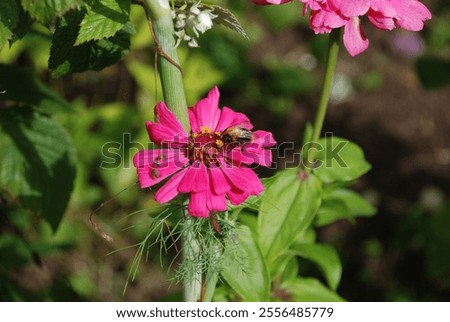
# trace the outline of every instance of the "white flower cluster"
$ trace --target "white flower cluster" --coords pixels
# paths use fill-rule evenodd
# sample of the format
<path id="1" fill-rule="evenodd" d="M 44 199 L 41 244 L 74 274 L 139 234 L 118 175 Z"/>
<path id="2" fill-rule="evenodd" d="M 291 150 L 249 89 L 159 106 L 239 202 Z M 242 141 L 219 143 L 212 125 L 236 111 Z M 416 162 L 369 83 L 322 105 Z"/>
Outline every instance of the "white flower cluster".
<path id="1" fill-rule="evenodd" d="M 217 15 L 213 14 L 211 9 L 205 9 L 202 4 L 200 2 L 189 5 L 185 4 L 171 13 L 174 20 L 175 30 L 175 35 L 177 39 L 176 48 L 182 41 L 186 41 L 189 47 L 198 47 L 197 38 L 202 34 L 213 27 L 213 19 L 217 18 Z"/>

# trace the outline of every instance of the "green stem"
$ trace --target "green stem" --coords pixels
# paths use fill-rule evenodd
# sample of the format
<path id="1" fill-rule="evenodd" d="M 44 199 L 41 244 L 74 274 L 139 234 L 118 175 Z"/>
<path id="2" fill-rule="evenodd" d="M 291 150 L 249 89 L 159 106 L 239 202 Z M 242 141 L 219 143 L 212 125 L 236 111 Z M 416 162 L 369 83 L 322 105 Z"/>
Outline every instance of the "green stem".
<path id="1" fill-rule="evenodd" d="M 322 129 L 328 106 L 330 93 L 333 83 L 339 49 L 339 47 L 342 31 L 341 32 L 342 27 L 338 29 L 335 29 L 330 33 L 329 40 L 328 50 L 325 70 L 321 94 L 319 103 L 316 111 L 316 115 L 313 127 L 313 130 L 311 138 L 311 143 L 313 144 L 318 142 Z M 316 149 L 310 149 L 307 159 L 313 161 L 317 151 Z M 307 167 L 308 170 L 312 167 Z"/>
<path id="2" fill-rule="evenodd" d="M 188 227 L 183 229 L 182 241 L 183 243 L 182 248 L 183 256 L 183 260 L 191 263 L 200 262 L 200 246 L 193 232 L 193 220 L 196 220 L 188 215 L 185 220 L 183 224 Z M 195 302 L 199 301 L 201 297 L 202 287 L 202 277 L 201 267 L 196 267 L 200 265 L 192 265 L 194 269 L 198 268 L 200 269 L 192 274 L 188 274 L 184 279 L 183 283 L 184 299 L 187 302 Z"/>
<path id="3" fill-rule="evenodd" d="M 176 42 L 174 36 L 174 27 L 171 12 L 171 8 L 168 0 L 144 0 L 144 3 L 149 13 L 152 23 L 154 34 L 158 49 L 158 64 L 165 103 L 167 104 L 169 108 L 176 116 L 188 133 L 190 129 L 187 109 L 187 105 L 182 75 L 179 64 L 179 60 L 177 50 L 175 46 Z"/>
<path id="4" fill-rule="evenodd" d="M 185 129 L 189 134 L 190 128 L 183 82 L 182 73 L 180 69 L 177 51 L 175 46 L 174 29 L 170 6 L 168 0 L 144 0 L 144 4 L 151 19 L 156 44 L 159 56 L 158 59 L 158 64 L 164 98 L 165 102 L 169 108 L 174 113 Z M 181 219 L 187 217 L 185 223 L 189 229 L 183 229 L 182 244 L 183 260 L 194 262 L 199 260 L 200 252 L 200 248 L 196 239 L 192 232 L 192 220 L 195 220 L 189 216 L 185 216 L 183 207 Z M 184 300 L 190 302 L 197 301 L 200 299 L 202 275 L 201 271 L 199 272 L 194 272 L 193 276 L 187 276 L 183 282 L 184 288 Z"/>

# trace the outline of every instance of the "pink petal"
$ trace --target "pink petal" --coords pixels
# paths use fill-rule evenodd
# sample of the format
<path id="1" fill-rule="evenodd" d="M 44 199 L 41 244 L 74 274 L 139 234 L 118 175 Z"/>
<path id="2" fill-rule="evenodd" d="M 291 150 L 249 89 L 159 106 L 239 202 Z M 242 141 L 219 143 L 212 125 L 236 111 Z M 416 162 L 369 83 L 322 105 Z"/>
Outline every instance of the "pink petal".
<path id="1" fill-rule="evenodd" d="M 330 7 L 335 11 L 339 11 L 343 15 L 348 18 L 352 18 L 354 17 L 361 16 L 367 13 L 370 7 L 370 0 L 328 0 Z"/>
<path id="2" fill-rule="evenodd" d="M 194 192 L 190 194 L 190 198 L 188 208 L 188 213 L 193 216 L 196 217 L 201 217 L 205 218 L 209 216 L 209 210 L 207 207 L 207 191 L 202 191 L 204 192 Z"/>
<path id="3" fill-rule="evenodd" d="M 256 143 L 260 145 L 260 146 L 264 148 L 271 147 L 277 144 L 274 138 L 272 133 L 267 131 L 258 130 L 253 132 L 254 136 L 254 143 Z"/>
<path id="4" fill-rule="evenodd" d="M 221 116 L 215 129 L 215 131 L 221 132 L 229 128 L 234 126 L 238 126 L 248 130 L 252 129 L 253 127 L 249 120 L 247 116 L 242 113 L 235 112 L 230 108 L 225 106 L 222 110 Z"/>
<path id="5" fill-rule="evenodd" d="M 133 161 L 134 165 L 137 169 L 138 178 L 141 188 L 146 188 L 151 186 L 160 182 L 172 174 L 184 168 L 189 159 L 185 157 L 185 156 L 181 150 L 173 149 L 156 149 L 154 150 L 144 150 L 139 152 L 134 156 Z"/>
<path id="6" fill-rule="evenodd" d="M 371 11 L 373 11 L 378 12 L 378 13 L 386 18 L 392 18 L 396 16 L 397 15 L 397 11 L 395 9 L 393 5 L 395 5 L 395 2 L 383 0 L 371 0 Z"/>
<path id="7" fill-rule="evenodd" d="M 198 172 L 198 166 L 189 166 L 186 171 L 185 175 L 181 181 L 179 186 L 178 187 L 178 191 L 182 193 L 187 193 L 195 191 L 196 177 Z"/>
<path id="8" fill-rule="evenodd" d="M 199 124 L 197 122 L 196 114 L 194 113 L 193 108 L 189 108 L 188 111 L 189 120 L 192 132 L 197 133 L 201 131 Z"/>
<path id="9" fill-rule="evenodd" d="M 253 170 L 244 167 L 240 167 L 228 165 L 228 166 L 222 168 L 224 173 L 227 177 L 232 186 L 238 188 L 239 190 L 247 192 L 249 194 L 258 194 L 264 190 L 264 188 L 261 182 L 258 177 Z"/>
<path id="10" fill-rule="evenodd" d="M 168 202 L 174 198 L 178 195 L 178 189 L 177 189 L 181 181 L 184 177 L 187 171 L 186 170 L 182 170 L 177 173 L 170 178 L 156 193 L 154 197 L 157 202 L 162 204 Z"/>
<path id="11" fill-rule="evenodd" d="M 375 12 L 377 11 L 370 10 L 368 14 L 368 17 L 372 24 L 379 29 L 384 30 L 391 30 L 395 29 L 395 22 L 393 18 L 386 17 L 382 14 L 379 12 Z"/>
<path id="12" fill-rule="evenodd" d="M 238 190 L 233 190 L 227 193 L 228 200 L 229 199 L 232 205 L 239 205 L 243 203 L 247 199 L 249 195 L 247 192 L 243 192 Z"/>
<path id="13" fill-rule="evenodd" d="M 418 31 L 423 29 L 425 19 L 426 20 L 431 19 L 432 16 L 430 11 L 427 8 L 427 7 L 420 2 L 415 0 L 409 0 L 399 1 L 397 0 L 395 7 L 397 14 L 396 19 L 397 25 L 406 30 L 414 31 Z"/>
<path id="14" fill-rule="evenodd" d="M 221 114 L 219 107 L 219 97 L 220 95 L 217 87 L 214 87 L 209 93 L 207 97 L 203 99 L 196 103 L 192 109 L 193 114 L 195 115 L 196 121 L 191 123 L 191 128 L 207 126 L 213 131 L 216 127 L 218 122 Z"/>
<path id="15" fill-rule="evenodd" d="M 252 143 L 248 143 L 244 145 L 240 148 L 236 148 L 227 153 L 226 157 L 230 160 L 237 165 L 244 164 L 248 165 L 254 163 L 264 166 L 270 166 L 272 163 L 272 151 L 266 148 L 274 146 L 276 143 L 271 132 L 263 131 L 258 130 L 258 131 L 253 132 L 254 136 L 254 140 Z"/>
<path id="16" fill-rule="evenodd" d="M 368 48 L 369 42 L 363 33 L 360 24 L 360 19 L 357 17 L 352 18 L 345 26 L 344 33 L 344 44 L 347 50 L 351 56 L 355 56 L 366 50 Z"/>
<path id="17" fill-rule="evenodd" d="M 199 192 L 204 191 L 209 189 L 209 178 L 208 173 L 206 167 L 203 163 L 198 163 L 198 168 L 195 170 L 197 171 L 195 185 L 194 192 Z"/>
<path id="18" fill-rule="evenodd" d="M 162 101 L 155 106 L 155 122 L 147 122 L 146 124 L 150 139 L 155 143 L 159 145 L 165 142 L 169 143 L 186 144 L 188 143 L 188 136 L 186 132 L 178 120 L 175 116 L 167 107 Z"/>
<path id="19" fill-rule="evenodd" d="M 348 20 L 340 16 L 336 13 L 335 11 L 322 10 L 314 10 L 311 12 L 309 24 L 316 34 L 327 33 L 331 32 L 331 29 L 339 28 L 345 25 Z"/>
<path id="20" fill-rule="evenodd" d="M 231 190 L 231 185 L 230 185 L 221 168 L 217 167 L 210 167 L 208 173 L 209 171 L 209 180 L 211 188 L 212 191 L 217 195 L 222 195 Z"/>
<path id="21" fill-rule="evenodd" d="M 261 166 L 270 167 L 272 163 L 272 151 L 268 149 L 257 149 L 251 152 L 254 154 L 254 163 L 261 165 Z"/>
<path id="22" fill-rule="evenodd" d="M 258 158 L 255 159 L 255 152 L 250 150 L 250 153 L 246 150 L 239 148 L 234 148 L 234 149 L 227 153 L 227 159 L 231 160 L 234 164 L 238 166 L 242 164 L 246 164 L 249 165 L 255 163 L 255 162 Z M 256 147 L 258 148 L 257 144 Z"/>
<path id="23" fill-rule="evenodd" d="M 224 194 L 220 195 L 215 195 L 212 191 L 208 191 L 207 194 L 207 206 L 210 211 L 220 211 L 222 212 L 227 210 L 227 201 Z"/>

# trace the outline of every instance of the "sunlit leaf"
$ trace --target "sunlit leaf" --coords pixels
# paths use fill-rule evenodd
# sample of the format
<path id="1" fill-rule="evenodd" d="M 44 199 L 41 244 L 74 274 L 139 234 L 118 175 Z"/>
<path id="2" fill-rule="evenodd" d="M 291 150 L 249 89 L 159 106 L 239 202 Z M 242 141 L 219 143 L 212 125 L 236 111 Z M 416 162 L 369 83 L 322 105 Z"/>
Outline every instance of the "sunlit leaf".
<path id="1" fill-rule="evenodd" d="M 313 278 L 298 278 L 294 280 L 290 280 L 282 285 L 282 288 L 289 293 L 292 298 L 292 301 L 301 302 L 336 302 L 345 301 L 337 293 L 329 289 L 317 280 Z"/>
<path id="2" fill-rule="evenodd" d="M 40 22 L 47 25 L 54 19 L 63 15 L 71 9 L 75 8 L 80 5 L 80 0 L 21 0 L 22 5 L 25 10 L 29 13 L 31 17 Z"/>
<path id="3" fill-rule="evenodd" d="M 16 0 L 1 0 L 0 3 L 0 49 L 13 35 L 13 30 L 16 26 L 19 20 L 19 8 Z"/>
<path id="4" fill-rule="evenodd" d="M 225 249 L 223 264 L 222 275 L 228 284 L 246 301 L 268 301 L 270 293 L 270 277 L 268 272 L 261 252 L 248 227 L 241 226 L 236 229 L 236 244 Z"/>
<path id="5" fill-rule="evenodd" d="M 57 228 L 67 206 L 73 187 L 75 176 L 75 153 L 72 142 L 67 132 L 50 118 L 42 115 L 28 108 L 12 108 L 0 110 L 0 145 L 2 153 L 0 155 L 0 186 L 14 196 L 18 198 L 23 206 L 41 215 L 49 222 L 53 229 Z"/>
<path id="6" fill-rule="evenodd" d="M 323 244 L 296 244 L 294 248 L 295 254 L 302 257 L 308 259 L 317 264 L 320 270 L 323 274 L 328 284 L 331 289 L 336 290 L 339 284 L 341 278 L 342 272 L 342 267 L 337 251 L 331 246 Z"/>
<path id="7" fill-rule="evenodd" d="M 313 146 L 312 148 L 317 148 L 316 160 L 318 160 L 319 166 L 313 171 L 323 182 L 347 181 L 351 181 L 356 179 L 365 173 L 370 170 L 371 166 L 365 159 L 362 149 L 354 143 L 342 138 L 333 136 L 331 137 L 323 138 L 318 141 L 318 145 Z"/>
<path id="8" fill-rule="evenodd" d="M 113 37 L 96 41 L 90 41 L 77 46 L 75 44 L 83 17 L 84 17 L 85 11 L 71 11 L 58 21 L 55 32 L 53 36 L 52 45 L 50 53 L 49 66 L 54 77 L 60 77 L 68 73 L 81 72 L 88 70 L 100 71 L 102 69 L 115 63 L 128 53 L 130 45 L 130 36 L 134 31 L 133 26 L 129 23 Z"/>
<path id="9" fill-rule="evenodd" d="M 323 226 L 341 219 L 347 219 L 351 220 L 352 218 L 358 216 L 369 217 L 376 214 L 376 209 L 359 194 L 348 189 L 342 188 L 332 188 L 325 191 L 323 195 L 323 202 L 319 210 L 315 223 L 316 226 Z"/>
<path id="10" fill-rule="evenodd" d="M 313 175 L 299 175 L 298 169 L 289 169 L 283 171 L 271 185 L 267 188 L 262 199 L 258 219 L 258 232 L 261 248 L 266 257 L 269 267 L 276 259 L 281 254 L 286 251 L 289 247 L 296 239 L 311 223 L 320 205 L 321 199 L 322 186 L 320 180 Z"/>
<path id="11" fill-rule="evenodd" d="M 92 40 L 98 40 L 114 36 L 117 32 L 124 28 L 125 24 L 129 22 L 130 8 L 130 0 L 97 0 L 87 7 L 87 12 L 80 24 L 80 30 L 75 45 L 76 46 Z"/>

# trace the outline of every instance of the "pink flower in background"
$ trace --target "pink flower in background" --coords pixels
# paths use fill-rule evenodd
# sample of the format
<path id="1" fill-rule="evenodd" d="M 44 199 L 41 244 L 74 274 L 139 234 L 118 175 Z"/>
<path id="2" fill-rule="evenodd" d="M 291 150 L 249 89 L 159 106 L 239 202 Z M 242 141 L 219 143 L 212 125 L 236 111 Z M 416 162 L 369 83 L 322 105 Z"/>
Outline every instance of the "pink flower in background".
<path id="1" fill-rule="evenodd" d="M 431 19 L 431 13 L 422 3 L 417 0 L 361 0 L 357 1 L 351 0 L 299 0 L 305 4 L 304 13 L 307 8 L 311 8 L 310 23 L 311 28 L 317 33 L 329 33 L 332 29 L 337 28 L 344 27 L 344 44 L 350 55 L 354 56 L 362 52 L 368 48 L 369 42 L 362 31 L 360 17 L 366 15 L 375 27 L 384 30 L 391 30 L 398 26 L 406 30 L 417 31 L 423 29 L 425 20 Z"/>
<path id="2" fill-rule="evenodd" d="M 216 86 L 209 93 L 207 98 L 201 100 L 189 110 L 191 133 L 187 134 L 175 116 L 164 103 L 158 103 L 155 108 L 155 122 L 146 122 L 149 137 L 154 143 L 160 145 L 161 149 L 139 151 L 134 157 L 133 161 L 136 168 L 141 188 L 151 187 L 167 178 L 170 179 L 155 193 L 155 200 L 160 203 L 166 203 L 173 199 L 180 193 L 190 194 L 188 213 L 196 217 L 208 217 L 211 211 L 227 211 L 227 200 L 236 205 L 241 204 L 251 195 L 257 195 L 263 191 L 263 186 L 257 175 L 247 166 L 254 163 L 268 167 L 272 162 L 271 152 L 268 148 L 276 144 L 271 133 L 264 131 L 251 131 L 252 125 L 244 114 L 235 112 L 228 107 L 218 108 L 219 100 L 219 92 Z"/>
<path id="3" fill-rule="evenodd" d="M 343 38 L 345 46 L 350 55 L 354 56 L 364 51 L 368 48 L 369 42 L 362 30 L 361 25 L 360 17 L 367 15 L 372 24 L 379 29 L 384 30 L 391 30 L 397 27 L 412 31 L 419 31 L 423 28 L 425 20 L 431 19 L 431 13 L 420 1 L 416 0 L 298 0 L 304 4 L 303 14 L 305 15 L 309 8 L 311 11 L 309 24 L 316 34 L 329 33 L 334 29 L 344 27 L 344 34 Z M 272 4 L 280 4 L 287 1 L 253 0 L 255 4 L 265 5 Z"/>

